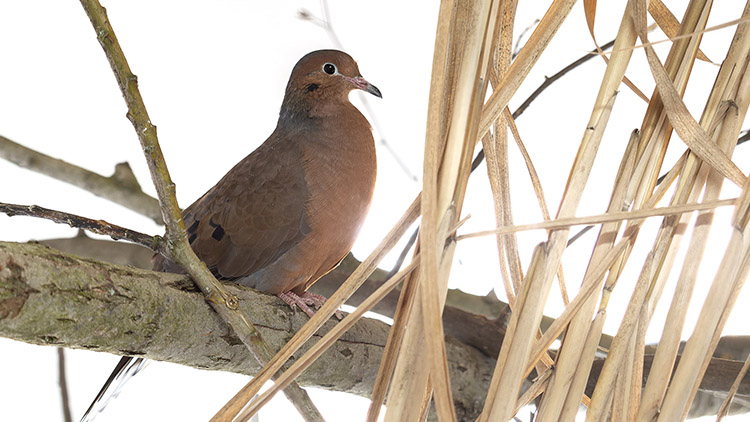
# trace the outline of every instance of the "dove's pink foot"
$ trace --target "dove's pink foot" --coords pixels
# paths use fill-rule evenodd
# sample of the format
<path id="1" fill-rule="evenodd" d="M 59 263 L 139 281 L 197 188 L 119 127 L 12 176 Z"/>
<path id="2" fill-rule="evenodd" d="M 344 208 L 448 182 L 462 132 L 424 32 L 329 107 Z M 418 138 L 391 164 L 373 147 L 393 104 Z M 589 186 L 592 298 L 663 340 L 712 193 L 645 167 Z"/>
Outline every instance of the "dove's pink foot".
<path id="1" fill-rule="evenodd" d="M 324 296 L 305 291 L 301 296 L 289 291 L 276 295 L 280 298 L 294 310 L 296 306 L 308 315 L 311 319 L 315 312 L 309 307 L 313 305 L 317 311 L 327 300 Z M 343 315 L 340 310 L 336 310 L 335 315 L 339 320 L 343 319 Z"/>

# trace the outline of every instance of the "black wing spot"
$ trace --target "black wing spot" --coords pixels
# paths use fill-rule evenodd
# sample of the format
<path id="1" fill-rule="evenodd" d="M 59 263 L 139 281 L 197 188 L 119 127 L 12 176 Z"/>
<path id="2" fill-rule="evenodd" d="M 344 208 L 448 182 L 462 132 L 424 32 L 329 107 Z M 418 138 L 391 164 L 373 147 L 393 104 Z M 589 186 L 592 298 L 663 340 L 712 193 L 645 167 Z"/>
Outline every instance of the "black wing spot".
<path id="1" fill-rule="evenodd" d="M 307 91 L 310 92 L 317 90 L 319 87 L 319 85 L 314 83 L 307 86 Z"/>
<path id="2" fill-rule="evenodd" d="M 195 220 L 193 224 L 187 229 L 187 233 L 192 234 L 193 234 L 196 232 L 199 225 L 199 220 Z"/>
<path id="3" fill-rule="evenodd" d="M 218 241 L 219 241 L 224 237 L 225 233 L 224 229 L 220 226 L 219 227 L 218 225 L 212 234 L 212 238 L 213 238 Z"/>
<path id="4" fill-rule="evenodd" d="M 216 240 L 219 241 L 224 237 L 225 233 L 225 232 L 222 226 L 213 222 L 211 218 L 209 221 L 209 225 L 214 228 L 214 230 L 211 236 Z"/>

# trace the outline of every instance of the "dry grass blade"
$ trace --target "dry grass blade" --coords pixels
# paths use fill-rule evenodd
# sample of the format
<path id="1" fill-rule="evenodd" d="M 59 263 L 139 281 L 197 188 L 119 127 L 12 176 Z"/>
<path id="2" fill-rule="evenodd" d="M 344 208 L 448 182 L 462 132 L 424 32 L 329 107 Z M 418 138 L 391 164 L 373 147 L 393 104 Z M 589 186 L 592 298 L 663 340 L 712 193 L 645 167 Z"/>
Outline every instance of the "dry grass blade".
<path id="1" fill-rule="evenodd" d="M 480 422 L 484 422 L 509 419 L 515 406 L 515 401 L 507 398 L 512 397 L 517 397 L 522 381 L 523 360 L 528 354 L 524 344 L 518 345 L 519 332 L 535 334 L 538 327 L 538 321 L 533 321 L 534 312 L 527 309 L 538 305 L 537 301 L 541 289 L 542 275 L 539 271 L 541 263 L 545 262 L 545 256 L 548 252 L 548 244 L 541 244 L 536 247 L 521 291 L 518 296 L 515 310 L 511 315 L 511 319 L 499 354 L 484 409 L 478 420 Z"/>
<path id="2" fill-rule="evenodd" d="M 672 382 L 661 407 L 658 422 L 677 420 L 683 417 L 693 396 L 693 390 L 696 389 L 705 369 L 704 363 L 710 356 L 713 349 L 712 345 L 714 336 L 718 337 L 722 327 L 722 315 L 729 312 L 732 307 L 728 304 L 733 303 L 731 295 L 736 292 L 735 286 L 744 282 L 748 270 L 750 250 L 743 246 L 743 234 L 737 229 L 732 236 L 723 259 L 709 291 L 692 335 L 686 345 Z"/>
<path id="3" fill-rule="evenodd" d="M 403 340 L 403 344 L 391 343 L 388 348 L 400 348 L 388 398 L 388 404 L 385 420 L 417 420 L 427 402 L 426 386 L 429 376 L 429 361 L 427 367 L 424 366 L 425 360 L 417 358 L 415 341 L 421 340 L 422 333 L 416 333 L 415 325 L 423 326 L 421 302 L 417 299 L 414 305 L 415 311 L 409 313 L 409 321 L 405 321 L 407 327 Z M 442 121 L 448 117 L 450 103 L 446 99 L 450 99 L 452 76 L 445 65 L 448 55 L 448 47 L 452 41 L 451 24 L 456 3 L 451 1 L 441 2 L 439 11 L 433 60 L 432 75 L 427 122 L 427 139 L 431 139 L 432 135 L 441 139 L 446 135 L 446 130 Z M 419 296 L 422 289 L 419 271 L 415 295 Z M 407 367 L 410 372 L 408 376 L 403 368 Z M 425 153 L 427 161 L 428 150 L 426 145 Z M 425 173 L 432 177 L 427 171 L 427 165 L 425 165 Z M 382 377 L 380 382 L 387 383 Z M 421 398 L 418 404 L 416 398 Z M 419 371 L 413 370 L 418 367 Z"/>
<path id="4" fill-rule="evenodd" d="M 584 11 L 587 25 L 590 33 L 593 39 L 595 40 L 594 32 L 594 28 L 596 12 L 597 0 L 584 0 L 583 4 L 584 6 Z"/>
<path id="5" fill-rule="evenodd" d="M 406 331 L 406 324 L 409 319 L 409 315 L 414 303 L 418 286 L 417 281 L 418 276 L 412 272 L 407 278 L 403 285 L 384 352 L 381 361 L 371 397 L 371 402 L 368 409 L 367 418 L 367 422 L 373 422 L 377 421 L 379 413 L 383 404 L 389 382 L 394 370 L 398 356 L 399 351 Z M 418 245 L 416 249 L 418 251 Z"/>
<path id="6" fill-rule="evenodd" d="M 550 220 L 551 218 L 540 180 L 537 171 L 521 138 L 520 134 L 513 118 L 507 106 L 505 112 L 505 117 L 517 146 L 525 162 L 538 203 L 544 220 Z M 569 300 L 562 264 L 557 272 L 557 276 L 562 297 L 563 303 L 568 306 Z M 508 207 L 508 214 L 510 214 L 510 207 Z M 508 203 L 510 206 L 510 201 L 508 198 Z M 518 263 L 520 267 L 520 260 Z"/>
<path id="7" fill-rule="evenodd" d="M 697 278 L 698 266 L 706 246 L 713 217 L 713 212 L 701 213 L 696 223 L 685 260 L 671 304 L 661 340 L 657 349 L 651 373 L 647 382 L 638 416 L 638 421 L 647 421 L 655 417 L 666 390 L 668 382 L 675 360 L 690 298 Z M 723 104 L 729 101 L 738 105 L 739 111 L 722 117 L 719 131 L 715 136 L 721 149 L 731 154 L 735 145 L 733 138 L 739 131 L 739 123 L 744 117 L 747 111 L 748 101 L 745 94 L 750 86 L 749 78 L 742 78 L 742 83 L 736 82 L 743 75 L 735 69 L 746 68 L 750 46 L 750 37 L 746 36 L 747 24 L 743 24 L 738 27 L 731 45 L 715 83 L 714 92 L 721 94 L 721 102 L 717 101 L 712 102 Z M 723 177 L 712 170 L 707 179 L 704 200 L 710 200 L 718 197 L 722 186 Z M 750 2 L 745 9 L 744 16 L 750 11 Z"/>
<path id="8" fill-rule="evenodd" d="M 533 383 L 521 396 L 516 403 L 513 413 L 517 414 L 520 410 L 522 408 L 530 403 L 544 392 L 554 371 L 552 369 L 548 369 L 535 379 Z"/>
<path id="9" fill-rule="evenodd" d="M 711 210 L 716 208 L 735 205 L 737 198 L 717 200 L 701 203 L 691 203 L 653 208 L 646 208 L 630 211 L 613 212 L 591 216 L 563 218 L 535 223 L 504 227 L 496 229 L 464 234 L 457 236 L 456 240 L 462 240 L 496 234 L 503 234 L 534 230 L 552 230 L 563 229 L 581 225 L 592 225 L 606 223 L 626 221 L 633 221 L 658 216 L 669 216 L 700 211 Z"/>
<path id="10" fill-rule="evenodd" d="M 456 420 L 453 404 L 445 347 L 441 314 L 447 285 L 448 271 L 439 271 L 443 267 L 441 260 L 452 261 L 452 255 L 443 256 L 445 241 L 451 226 L 455 224 L 470 170 L 471 154 L 473 150 L 479 106 L 487 86 L 482 81 L 488 67 L 491 41 L 494 40 L 495 21 L 498 17 L 499 6 L 502 2 L 498 0 L 473 5 L 465 17 L 473 20 L 467 23 L 467 32 L 465 36 L 452 36 L 451 43 L 461 40 L 462 51 L 459 61 L 453 63 L 457 67 L 452 96 L 452 103 L 449 109 L 450 123 L 447 127 L 447 139 L 438 136 L 441 131 L 428 129 L 425 150 L 425 159 L 421 256 L 420 284 L 423 292 L 421 299 L 427 355 L 431 364 L 430 377 L 435 394 L 434 400 L 439 418 L 443 420 Z M 429 113 L 435 115 L 438 111 L 431 106 Z M 415 347 L 416 343 L 409 343 L 406 347 Z M 451 44 L 449 48 L 456 48 L 459 44 Z"/>
<path id="11" fill-rule="evenodd" d="M 605 257 L 596 263 L 597 267 L 588 272 L 586 277 L 579 292 L 572 302 L 567 306 L 563 312 L 548 328 L 541 339 L 535 344 L 533 349 L 529 356 L 524 375 L 528 375 L 533 368 L 536 362 L 550 346 L 581 308 L 581 307 L 596 290 L 600 286 L 599 282 L 612 265 L 620 256 L 630 244 L 631 240 L 626 238 L 621 240 L 616 246 L 609 251 Z"/>
<path id="12" fill-rule="evenodd" d="M 521 139 L 521 137 L 508 107 L 505 107 L 504 114 L 505 121 L 510 129 L 517 146 L 524 160 L 542 215 L 545 220 L 550 220 L 550 216 L 540 181 L 534 165 Z M 522 271 L 515 237 L 512 237 L 511 241 L 506 243 L 509 247 L 508 259 L 513 263 L 514 272 L 518 274 L 517 290 L 522 276 Z M 507 179 L 503 182 L 508 186 L 501 194 L 505 206 L 501 208 L 504 214 L 503 221 L 512 222 L 512 217 L 510 197 L 510 184 Z M 566 306 L 569 302 L 569 298 L 566 286 L 562 265 L 560 265 L 556 273 L 563 302 Z M 552 358 L 545 354 L 537 364 L 537 369 L 539 373 L 547 370 L 553 363 Z M 505 152 L 505 162 L 506 170 L 503 174 L 507 177 L 507 146 L 503 152 Z M 535 336 L 541 339 L 541 329 Z M 513 258 L 515 262 L 511 261 Z"/>
<path id="13" fill-rule="evenodd" d="M 648 62 L 652 72 L 665 109 L 669 117 L 670 122 L 680 137 L 691 149 L 698 156 L 736 184 L 742 187 L 746 178 L 733 162 L 709 138 L 707 134 L 698 124 L 689 112 L 651 45 L 644 44 Z M 634 20 L 639 37 L 646 43 L 648 40 L 645 25 L 645 16 L 638 11 L 634 11 Z"/>
<path id="14" fill-rule="evenodd" d="M 441 420 L 456 420 L 450 384 L 441 317 L 453 247 L 445 248 L 445 240 L 457 220 L 470 170 L 471 154 L 473 150 L 479 109 L 486 87 L 483 78 L 487 72 L 495 22 L 501 13 L 500 2 L 486 1 L 482 3 L 458 2 L 454 12 L 441 6 L 433 70 L 425 151 L 423 209 L 420 252 L 421 266 L 419 278 L 420 300 L 411 319 L 422 320 L 420 335 L 407 336 L 402 347 L 402 354 L 415 356 L 414 349 L 427 350 L 430 379 L 434 390 L 437 413 Z M 402 411 L 414 412 L 416 403 L 402 402 L 403 406 L 389 404 L 386 420 L 405 418 L 393 415 Z M 405 374 L 404 365 L 396 366 L 394 377 L 396 386 Z M 452 64 L 450 73 L 444 78 L 446 63 Z M 417 390 L 426 388 L 425 379 L 422 385 L 412 384 Z M 407 330 L 413 330 L 419 325 L 413 325 Z M 466 25 L 454 25 L 459 21 Z"/>
<path id="15" fill-rule="evenodd" d="M 554 417 L 559 414 L 560 420 L 569 420 L 575 418 L 582 401 L 590 402 L 584 392 L 606 317 L 606 299 L 611 285 L 605 282 L 605 276 L 600 276 L 595 290 L 602 290 L 602 302 L 593 323 L 589 321 L 596 307 L 598 297 L 590 297 L 571 321 L 561 349 L 558 354 L 557 370 L 555 382 L 555 395 L 548 400 L 543 401 L 540 412 Z M 617 173 L 608 208 L 609 212 L 618 211 L 627 207 L 627 187 L 631 179 L 635 162 L 635 155 L 641 134 L 636 130 L 632 132 Z M 608 262 L 607 255 L 619 246 L 624 248 L 622 253 L 626 253 L 638 232 L 634 230 L 628 231 L 632 239 L 626 244 L 623 238 L 618 245 L 615 245 L 615 236 L 620 228 L 620 223 L 605 223 L 600 230 L 584 279 L 588 278 L 594 267 L 599 266 L 601 262 Z M 577 350 L 580 343 L 584 344 L 583 350 Z M 613 268 L 608 263 L 606 268 Z"/>
<path id="16" fill-rule="evenodd" d="M 607 65 L 609 61 L 596 39 L 594 29 L 596 10 L 596 0 L 588 0 L 584 2 L 584 10 L 587 24 L 590 35 L 595 45 L 595 50 L 599 57 L 601 57 Z M 636 95 L 647 103 L 651 100 L 629 79 L 623 74 L 622 81 L 625 85 L 633 91 Z"/>
<path id="17" fill-rule="evenodd" d="M 648 280 L 651 276 L 654 256 L 652 251 L 647 258 L 642 270 L 637 285 L 617 334 L 614 339 L 598 381 L 587 414 L 587 420 L 594 422 L 606 420 L 607 413 L 614 390 L 614 382 L 624 360 L 633 337 L 650 284 Z"/>
<path id="18" fill-rule="evenodd" d="M 584 134 L 566 190 L 566 196 L 558 214 L 558 218 L 572 215 L 587 179 L 593 156 L 598 148 L 601 132 L 606 125 L 608 116 L 601 116 L 607 109 L 606 105 L 611 103 L 623 78 L 632 53 L 629 49 L 635 42 L 636 36 L 631 20 L 628 15 L 629 5 L 621 21 L 612 56 L 607 66 L 587 128 L 595 127 L 598 136 L 594 137 L 593 131 L 587 130 Z M 577 407 L 583 392 L 583 385 L 578 385 L 578 390 L 571 392 L 569 387 L 577 371 L 588 372 L 584 367 L 579 367 L 580 351 L 578 347 L 585 339 L 590 327 L 590 319 L 596 304 L 593 298 L 586 303 L 585 309 L 575 317 L 562 348 L 558 354 L 556 375 L 550 384 L 542 402 L 539 421 L 558 421 L 559 415 L 566 401 L 574 402 Z M 633 162 L 634 146 L 638 134 L 631 136 L 624 162 Z M 606 249 L 597 247 L 591 261 L 590 266 L 599 260 Z M 609 211 L 621 210 L 623 199 L 612 201 Z M 567 192 L 574 193 L 568 199 Z M 620 175 L 618 179 L 629 179 Z"/>
<path id="19" fill-rule="evenodd" d="M 661 0 L 650 0 L 648 6 L 648 12 L 654 19 L 660 28 L 670 40 L 674 40 L 678 33 L 680 23 Z M 713 63 L 702 51 L 698 50 L 697 58 L 706 62 Z"/>
<path id="20" fill-rule="evenodd" d="M 566 245 L 568 229 L 551 232 L 549 241 L 545 245 L 543 254 L 536 253 L 535 257 L 540 260 L 532 262 L 534 273 L 530 270 L 524 282 L 533 283 L 535 287 L 531 292 L 535 297 L 532 302 L 524 302 L 529 307 L 520 307 L 514 312 L 511 323 L 518 318 L 518 330 L 511 335 L 506 334 L 485 405 L 480 421 L 508 419 L 513 408 L 504 403 L 506 397 L 516 397 L 522 380 L 522 371 L 536 335 L 551 283 L 559 266 L 562 253 Z M 589 126 L 595 129 L 586 131 L 574 164 L 557 217 L 567 217 L 574 214 L 593 161 L 615 98 L 614 92 L 617 84 L 613 83 L 608 96 L 603 98 L 603 105 L 595 106 Z M 529 287 L 524 285 L 524 291 L 528 291 Z M 601 91 L 598 100 L 602 99 Z"/>
<path id="21" fill-rule="evenodd" d="M 748 220 L 748 206 L 750 206 L 750 181 L 745 186 L 736 206 L 734 215 L 732 219 L 733 231 L 723 258 L 705 301 L 693 333 L 687 343 L 670 388 L 664 400 L 659 417 L 660 421 L 673 420 L 684 416 L 697 388 L 711 354 L 717 343 L 719 334 L 734 303 L 737 289 L 744 283 L 750 263 L 750 249 L 745 241 L 745 230 Z"/>
<path id="22" fill-rule="evenodd" d="M 578 392 L 584 390 L 585 385 L 588 381 L 589 371 L 592 365 L 599 342 L 600 336 L 595 333 L 602 333 L 604 323 L 606 319 L 606 311 L 601 308 L 596 314 L 588 332 L 594 335 L 587 335 L 581 351 L 581 358 L 579 362 L 579 369 L 575 373 L 570 384 L 570 393 L 563 404 L 560 414 L 560 420 L 574 420 L 580 408 L 581 401 L 586 407 L 590 406 L 590 398 L 584 395 L 581 400 L 582 393 Z"/>
<path id="23" fill-rule="evenodd" d="M 669 38 L 661 40 L 645 42 L 641 44 L 636 45 L 631 49 L 638 49 L 643 48 L 647 45 L 652 46 L 664 43 L 677 41 L 688 38 L 691 38 L 697 35 L 701 35 L 741 24 L 750 21 L 750 17 L 744 17 L 725 22 L 686 34 L 677 35 L 672 38 Z M 647 28 L 651 31 L 653 24 Z"/>
<path id="24" fill-rule="evenodd" d="M 478 132 L 479 137 L 484 136 L 500 115 L 510 99 L 527 75 L 558 29 L 569 13 L 575 2 L 574 0 L 555 0 L 549 8 L 524 47 L 511 65 L 507 73 L 499 83 L 497 88 L 492 94 L 483 107 Z"/>
<path id="25" fill-rule="evenodd" d="M 496 227 L 512 224 L 513 219 L 510 195 L 511 189 L 509 177 L 508 158 L 507 126 L 510 122 L 503 118 L 496 120 L 493 134 L 488 133 L 481 138 L 495 211 Z M 502 30 L 497 35 L 496 47 L 492 48 L 495 52 L 492 69 L 489 75 L 493 88 L 497 87 L 501 78 L 506 75 L 513 56 L 513 33 L 515 13 L 517 8 L 517 0 L 514 0 L 505 5 L 501 26 Z M 501 275 L 508 302 L 512 308 L 515 303 L 515 291 L 519 288 L 522 277 L 523 279 L 517 240 L 514 235 L 498 236 L 496 238 L 499 257 Z"/>
<path id="26" fill-rule="evenodd" d="M 649 197 L 653 192 L 657 177 L 660 171 L 672 131 L 671 120 L 668 119 L 661 93 L 657 86 L 653 101 L 649 105 L 641 127 L 643 141 L 639 150 L 641 161 L 638 166 L 637 174 L 640 181 L 635 198 L 635 208 L 643 207 L 643 203 L 650 201 Z M 664 66 L 666 74 L 671 81 L 668 85 L 682 95 L 685 91 L 692 70 L 700 39 L 699 35 L 705 27 L 708 15 L 709 2 L 693 2 L 685 14 L 679 29 L 679 35 L 674 37 L 675 41 L 670 50 Z M 637 9 L 634 20 L 637 24 L 637 30 L 642 34 L 645 23 L 646 13 L 645 4 L 635 3 Z M 707 111 L 712 112 L 713 107 L 706 107 Z"/>
<path id="27" fill-rule="evenodd" d="M 648 279 L 649 290 L 645 304 L 631 305 L 640 307 L 642 318 L 638 320 L 639 332 L 630 341 L 627 356 L 624 360 L 625 369 L 630 376 L 618 376 L 615 390 L 618 400 L 614 403 L 613 418 L 627 419 L 631 415 L 634 419 L 640 396 L 640 374 L 642 358 L 642 346 L 639 350 L 633 345 L 643 343 L 646 329 L 654 307 L 659 299 L 676 254 L 682 234 L 676 230 L 680 222 L 688 223 L 684 217 L 678 218 L 664 218 L 652 251 L 655 271 Z M 670 80 L 669 85 L 676 95 L 677 91 L 671 82 L 670 75 L 678 83 L 682 82 L 683 88 L 688 76 L 698 47 L 697 38 L 690 38 L 675 44 L 668 59 L 668 66 L 672 73 L 668 75 L 666 70 L 662 69 L 661 76 L 662 80 Z M 671 200 L 671 204 L 679 204 L 697 198 L 705 179 L 697 177 L 700 162 L 692 152 L 686 157 L 676 191 Z M 705 27 L 711 4 L 695 2 L 691 4 L 684 21 L 685 25 L 679 29 L 684 32 L 694 32 Z M 723 90 L 721 85 L 716 85 L 701 119 L 702 126 L 710 124 L 715 108 L 711 105 L 718 104 L 717 98 Z M 636 18 L 636 29 L 643 34 L 643 19 Z M 643 5 L 639 3 L 636 7 L 636 16 L 640 17 L 643 12 Z M 679 327 L 675 326 L 667 329 L 673 331 L 675 336 L 679 335 Z M 651 173 L 652 181 L 657 167 L 653 166 Z M 633 387 L 633 380 L 637 380 L 638 390 Z M 662 145 L 666 145 L 665 138 L 661 138 Z M 670 106 L 666 104 L 667 114 Z M 653 55 L 647 52 L 651 59 Z"/>
<path id="28" fill-rule="evenodd" d="M 348 315 L 322 338 L 309 350 L 302 356 L 285 372 L 277 379 L 274 385 L 254 400 L 250 404 L 236 419 L 241 422 L 247 421 L 280 390 L 284 388 L 313 363 L 317 359 L 337 340 L 349 329 L 368 311 L 388 294 L 405 277 L 419 264 L 416 259 L 397 274 L 384 283 L 359 306 L 355 311 Z"/>

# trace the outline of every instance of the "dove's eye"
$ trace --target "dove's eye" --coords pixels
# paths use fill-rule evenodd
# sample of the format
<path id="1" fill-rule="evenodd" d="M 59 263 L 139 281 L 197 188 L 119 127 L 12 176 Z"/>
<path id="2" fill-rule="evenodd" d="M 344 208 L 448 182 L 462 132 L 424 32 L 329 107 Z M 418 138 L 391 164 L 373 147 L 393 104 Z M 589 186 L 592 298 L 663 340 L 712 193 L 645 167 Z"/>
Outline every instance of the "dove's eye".
<path id="1" fill-rule="evenodd" d="M 328 74 L 332 76 L 335 72 L 336 74 L 337 69 L 335 65 L 331 63 L 325 63 L 323 66 L 323 71 Z"/>

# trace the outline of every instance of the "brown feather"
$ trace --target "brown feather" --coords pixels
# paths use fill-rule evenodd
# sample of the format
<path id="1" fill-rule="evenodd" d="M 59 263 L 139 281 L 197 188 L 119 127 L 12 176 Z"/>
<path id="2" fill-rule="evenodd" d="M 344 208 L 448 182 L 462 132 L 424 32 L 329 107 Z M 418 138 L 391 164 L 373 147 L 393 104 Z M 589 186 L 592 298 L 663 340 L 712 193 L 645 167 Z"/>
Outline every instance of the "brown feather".
<path id="1" fill-rule="evenodd" d="M 361 78 L 356 63 L 344 52 L 324 50 L 308 54 L 297 63 L 289 80 L 276 129 L 263 144 L 235 166 L 210 190 L 183 212 L 191 245 L 196 253 L 219 278 L 229 280 L 275 294 L 291 290 L 300 295 L 319 278 L 337 266 L 351 248 L 369 207 L 376 177 L 375 149 L 370 125 L 364 117 L 348 100 L 348 93 L 355 88 L 352 78 Z M 173 263 L 156 256 L 153 268 L 166 271 L 179 271 Z M 326 63 L 335 64 L 337 73 L 332 75 L 322 70 Z M 368 91 L 380 93 L 368 84 Z"/>

